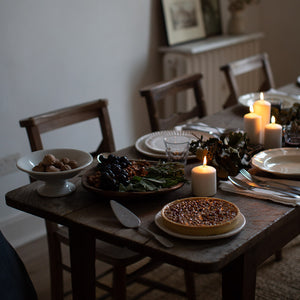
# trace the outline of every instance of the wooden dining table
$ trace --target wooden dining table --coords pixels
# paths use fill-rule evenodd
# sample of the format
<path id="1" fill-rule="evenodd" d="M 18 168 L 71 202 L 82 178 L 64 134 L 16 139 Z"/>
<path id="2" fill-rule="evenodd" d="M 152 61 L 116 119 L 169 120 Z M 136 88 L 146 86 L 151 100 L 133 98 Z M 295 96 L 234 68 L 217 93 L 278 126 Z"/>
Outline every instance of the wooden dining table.
<path id="1" fill-rule="evenodd" d="M 125 246 L 144 255 L 187 270 L 202 274 L 216 272 L 222 272 L 222 299 L 255 299 L 256 270 L 259 265 L 294 238 L 300 233 L 300 207 L 289 206 L 266 200 L 261 200 L 227 192 L 218 189 L 215 197 L 227 200 L 237 205 L 246 219 L 246 226 L 237 234 L 226 238 L 206 240 L 189 240 L 168 235 L 155 225 L 155 217 L 165 204 L 176 199 L 192 196 L 190 182 L 185 183 L 183 187 L 166 194 L 158 194 L 138 199 L 124 198 L 117 200 L 139 216 L 144 226 L 159 234 L 166 236 L 174 243 L 174 247 L 170 248 L 163 247 L 154 239 L 133 229 L 124 228 L 116 219 L 110 206 L 109 199 L 85 189 L 82 185 L 81 177 L 77 176 L 71 180 L 76 186 L 76 191 L 69 195 L 57 198 L 48 198 L 42 197 L 35 191 L 41 182 L 37 181 L 6 193 L 6 201 L 7 205 L 31 214 L 66 226 L 69 230 L 73 299 L 95 299 L 95 240 L 100 239 L 118 245 Z M 209 125 L 228 128 L 242 128 L 243 124 L 242 117 L 249 109 L 241 105 L 236 105 L 213 115 L 204 117 L 201 121 Z M 131 159 L 146 158 L 132 146 L 115 152 L 118 156 L 125 155 Z M 190 179 L 191 168 L 198 162 L 191 161 L 186 165 L 186 179 Z"/>

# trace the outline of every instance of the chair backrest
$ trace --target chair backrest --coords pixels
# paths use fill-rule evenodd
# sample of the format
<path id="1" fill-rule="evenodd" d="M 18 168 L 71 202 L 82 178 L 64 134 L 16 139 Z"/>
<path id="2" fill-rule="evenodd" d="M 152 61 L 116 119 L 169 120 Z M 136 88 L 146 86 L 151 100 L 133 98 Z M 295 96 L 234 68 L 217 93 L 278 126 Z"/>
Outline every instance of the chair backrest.
<path id="1" fill-rule="evenodd" d="M 275 85 L 272 72 L 269 61 L 268 54 L 264 53 L 256 55 L 247 58 L 231 62 L 225 65 L 220 67 L 220 70 L 224 72 L 229 89 L 230 93 L 229 96 L 223 106 L 225 108 L 234 105 L 238 103 L 238 98 L 240 95 L 240 90 L 238 85 L 237 78 L 240 75 L 251 72 L 255 70 L 261 70 L 263 75 L 262 82 L 257 92 L 266 91 L 272 88 L 275 88 Z"/>
<path id="2" fill-rule="evenodd" d="M 165 81 L 153 84 L 140 89 L 140 93 L 146 100 L 146 101 L 151 128 L 152 131 L 157 131 L 161 130 L 172 129 L 176 125 L 194 117 L 202 117 L 206 115 L 206 106 L 203 97 L 203 93 L 201 84 L 202 74 L 193 74 L 189 75 L 175 78 L 168 81 Z M 186 112 L 176 112 L 170 116 L 166 117 L 163 117 L 159 109 L 159 104 L 163 101 L 170 96 L 174 96 L 180 92 L 189 90 L 193 89 L 196 105 L 190 110 Z"/>
<path id="3" fill-rule="evenodd" d="M 99 119 L 100 126 L 102 134 L 102 140 L 97 150 L 90 154 L 94 156 L 102 152 L 111 152 L 115 151 L 115 145 L 108 109 L 108 100 L 103 99 L 93 101 L 84 103 L 37 115 L 19 121 L 21 127 L 25 127 L 27 132 L 28 137 L 32 151 L 42 150 L 43 146 L 41 134 L 47 132 L 70 125 L 89 120 L 97 118 Z"/>

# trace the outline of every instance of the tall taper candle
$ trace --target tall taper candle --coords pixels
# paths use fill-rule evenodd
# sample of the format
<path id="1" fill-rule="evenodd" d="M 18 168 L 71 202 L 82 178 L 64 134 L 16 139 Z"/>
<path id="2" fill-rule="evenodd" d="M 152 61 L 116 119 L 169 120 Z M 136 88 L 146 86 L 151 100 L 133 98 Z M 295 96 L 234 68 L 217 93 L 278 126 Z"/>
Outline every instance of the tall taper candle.
<path id="1" fill-rule="evenodd" d="M 262 129 L 261 122 L 262 118 L 258 115 L 253 112 L 253 107 L 251 104 L 250 109 L 250 113 L 244 115 L 244 131 L 246 132 L 247 136 L 248 137 L 251 144 L 259 144 L 261 141 L 261 133 Z"/>
<path id="2" fill-rule="evenodd" d="M 264 98 L 263 93 L 260 93 L 260 100 L 255 101 L 253 105 L 254 111 L 254 113 L 261 116 L 262 117 L 262 121 L 261 128 L 262 128 L 260 142 L 262 145 L 264 142 L 264 129 L 266 125 L 270 123 L 271 106 L 270 102 L 264 100 Z"/>
<path id="3" fill-rule="evenodd" d="M 275 118 L 276 117 L 272 116 L 271 121 L 271 123 L 266 125 L 265 128 L 265 132 L 264 147 L 265 149 L 280 148 L 282 147 L 282 126 L 278 124 L 275 123 Z"/>

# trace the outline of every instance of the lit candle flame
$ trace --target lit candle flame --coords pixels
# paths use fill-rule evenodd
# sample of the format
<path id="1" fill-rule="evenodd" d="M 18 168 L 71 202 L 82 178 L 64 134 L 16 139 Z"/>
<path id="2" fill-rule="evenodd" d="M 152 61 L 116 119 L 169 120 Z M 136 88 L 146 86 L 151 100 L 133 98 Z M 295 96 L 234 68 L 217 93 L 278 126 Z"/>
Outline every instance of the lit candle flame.
<path id="1" fill-rule="evenodd" d="M 254 111 L 253 105 L 250 105 L 250 112 L 253 113 Z"/>
<path id="2" fill-rule="evenodd" d="M 260 95 L 260 99 L 263 100 L 264 100 L 264 95 L 261 91 Z"/>
<path id="3" fill-rule="evenodd" d="M 276 121 L 274 116 L 272 116 L 271 119 L 271 123 L 274 124 L 275 124 L 275 120 Z"/>
<path id="4" fill-rule="evenodd" d="M 204 156 L 203 161 L 203 166 L 206 166 L 207 162 L 207 160 L 206 156 Z"/>

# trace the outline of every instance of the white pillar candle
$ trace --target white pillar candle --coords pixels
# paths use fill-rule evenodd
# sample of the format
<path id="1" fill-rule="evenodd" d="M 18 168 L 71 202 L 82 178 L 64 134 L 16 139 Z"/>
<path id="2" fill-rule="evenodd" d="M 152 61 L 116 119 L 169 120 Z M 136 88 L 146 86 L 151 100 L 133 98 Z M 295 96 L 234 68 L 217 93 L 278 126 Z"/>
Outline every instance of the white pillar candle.
<path id="1" fill-rule="evenodd" d="M 261 116 L 262 118 L 261 125 L 262 127 L 260 143 L 263 144 L 264 140 L 264 129 L 266 125 L 270 123 L 271 106 L 270 102 L 264 100 L 264 98 L 263 93 L 260 93 L 260 100 L 255 101 L 253 105 L 254 111 L 254 113 Z"/>
<path id="2" fill-rule="evenodd" d="M 258 115 L 253 112 L 253 106 L 251 105 L 250 109 L 250 113 L 244 115 L 244 130 L 247 134 L 247 138 L 248 137 L 251 144 L 259 144 L 261 141 L 261 134 L 262 128 L 261 124 L 262 120 L 262 117 Z"/>
<path id="3" fill-rule="evenodd" d="M 271 121 L 271 123 L 266 125 L 265 128 L 265 132 L 264 147 L 265 149 L 280 148 L 282 147 L 282 126 L 278 124 L 275 123 L 275 118 L 276 117 L 272 116 Z"/>
<path id="4" fill-rule="evenodd" d="M 216 170 L 214 167 L 206 165 L 206 157 L 204 157 L 203 165 L 198 166 L 193 168 L 192 171 L 192 191 L 193 195 L 198 196 L 212 196 L 216 194 L 216 190 L 217 185 L 216 181 Z"/>

